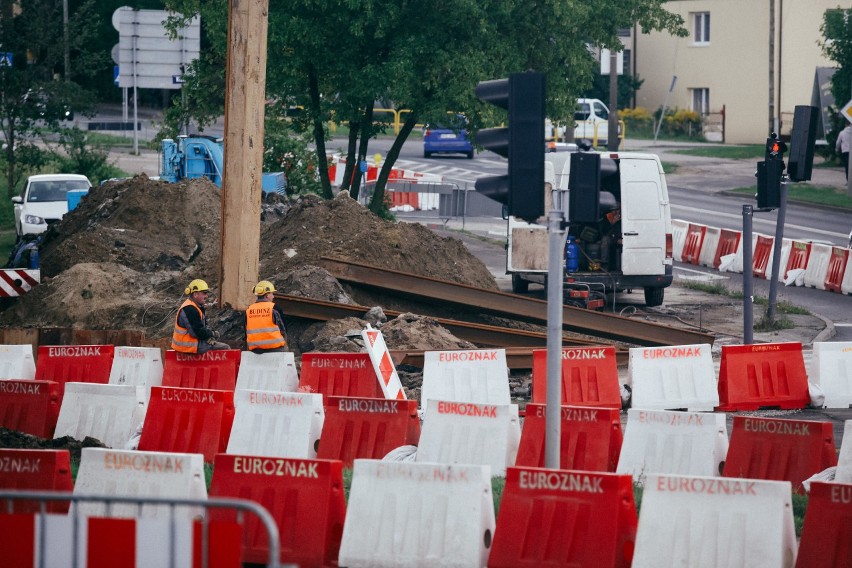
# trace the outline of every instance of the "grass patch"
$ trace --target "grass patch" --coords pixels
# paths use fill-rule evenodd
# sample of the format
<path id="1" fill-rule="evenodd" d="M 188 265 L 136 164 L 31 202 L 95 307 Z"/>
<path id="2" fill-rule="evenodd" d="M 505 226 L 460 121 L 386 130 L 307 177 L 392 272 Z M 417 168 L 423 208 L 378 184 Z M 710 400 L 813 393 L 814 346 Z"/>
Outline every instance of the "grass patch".
<path id="1" fill-rule="evenodd" d="M 5 264 L 5 261 L 9 256 L 17 240 L 17 233 L 13 230 L 2 230 L 0 233 L 0 263 Z"/>
<path id="2" fill-rule="evenodd" d="M 763 159 L 765 156 L 765 145 L 753 145 L 731 146 L 726 145 L 724 146 L 714 146 L 700 147 L 677 150 L 673 150 L 672 153 L 684 155 L 725 159 Z"/>
<path id="3" fill-rule="evenodd" d="M 738 300 L 743 300 L 743 295 L 742 291 L 729 289 L 724 285 L 720 283 L 711 283 L 687 280 L 677 282 L 681 287 L 706 293 L 728 297 Z M 806 309 L 786 301 L 776 301 L 776 311 L 778 314 L 801 315 L 810 315 L 810 312 Z M 760 331 L 767 331 L 783 329 L 789 329 L 796 326 L 787 318 L 778 318 L 774 324 L 782 326 L 781 319 L 786 320 L 786 327 L 775 327 L 758 330 Z M 768 298 L 761 296 L 754 296 L 753 304 L 761 306 L 768 306 Z M 757 331 L 762 322 L 757 322 L 754 327 Z"/>
<path id="4" fill-rule="evenodd" d="M 795 327 L 794 323 L 788 318 L 784 316 L 775 318 L 771 321 L 765 316 L 753 324 L 754 331 L 763 332 L 779 331 L 786 329 L 791 329 Z"/>
<path id="5" fill-rule="evenodd" d="M 665 174 L 670 175 L 677 171 L 679 164 L 674 163 L 665 161 L 661 161 L 662 166 Z"/>
<path id="6" fill-rule="evenodd" d="M 88 144 L 92 146 L 105 147 L 128 146 L 133 146 L 133 137 L 115 135 L 94 131 L 90 131 L 86 133 L 86 140 Z"/>
<path id="7" fill-rule="evenodd" d="M 788 200 L 792 200 L 800 202 L 825 205 L 836 207 L 852 209 L 852 197 L 847 196 L 845 187 L 841 188 L 822 186 L 817 186 L 800 183 L 791 183 L 787 185 L 787 192 Z M 737 188 L 732 192 L 751 196 L 755 195 L 757 191 L 756 186 Z"/>

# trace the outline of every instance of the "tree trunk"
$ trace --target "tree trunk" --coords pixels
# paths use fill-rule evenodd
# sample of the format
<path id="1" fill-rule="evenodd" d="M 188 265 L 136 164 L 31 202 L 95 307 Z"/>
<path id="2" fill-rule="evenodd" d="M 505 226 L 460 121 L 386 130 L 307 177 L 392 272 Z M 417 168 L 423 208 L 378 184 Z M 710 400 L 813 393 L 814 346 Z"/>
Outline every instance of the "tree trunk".
<path id="1" fill-rule="evenodd" d="M 346 163 L 341 189 L 349 190 L 352 198 L 357 200 L 358 196 L 358 187 L 356 184 L 354 189 L 351 187 L 356 164 L 356 156 L 358 133 L 360 129 L 360 120 L 354 119 L 349 121 L 348 126 L 349 130 Z"/>
<path id="2" fill-rule="evenodd" d="M 372 129 L 373 115 L 373 101 L 371 101 L 364 109 L 360 125 L 360 129 L 358 145 L 358 157 L 354 164 L 353 187 L 351 191 L 353 198 L 357 200 L 360 195 L 361 179 L 363 175 L 366 179 L 365 173 L 362 173 L 360 166 L 362 162 L 366 163 L 366 157 Z"/>
<path id="3" fill-rule="evenodd" d="M 415 112 L 408 113 L 408 115 L 400 131 L 388 152 L 379 174 L 369 208 L 373 213 L 380 214 L 384 208 L 384 204 L 385 188 L 394 164 L 399 155 L 402 148 L 410 133 L 416 125 L 418 117 Z"/>
<path id="4" fill-rule="evenodd" d="M 5 137 L 7 146 L 6 150 L 7 166 L 7 191 L 9 200 L 17 194 L 15 187 L 15 172 L 16 162 L 14 149 L 15 145 L 15 132 L 11 121 L 7 121 L 8 127 L 5 133 Z"/>
<path id="5" fill-rule="evenodd" d="M 318 83 L 314 66 L 310 65 L 308 70 L 309 80 L 309 92 L 313 114 L 312 118 L 318 165 L 323 197 L 330 200 L 333 196 L 329 174 L 328 160 L 326 155 L 325 134 L 322 114 L 321 99 L 318 87 Z"/>

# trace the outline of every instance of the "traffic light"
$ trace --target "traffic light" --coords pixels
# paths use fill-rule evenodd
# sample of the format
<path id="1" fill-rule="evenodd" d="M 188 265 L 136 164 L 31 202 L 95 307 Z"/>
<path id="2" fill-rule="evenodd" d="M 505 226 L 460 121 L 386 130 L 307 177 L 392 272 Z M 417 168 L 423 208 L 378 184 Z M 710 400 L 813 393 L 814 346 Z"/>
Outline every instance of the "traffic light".
<path id="1" fill-rule="evenodd" d="M 514 73 L 507 79 L 480 82 L 475 89 L 476 96 L 483 101 L 508 110 L 508 127 L 481 130 L 478 134 L 478 142 L 484 147 L 508 159 L 508 175 L 479 178 L 475 184 L 476 191 L 507 206 L 510 214 L 530 222 L 544 214 L 544 150 L 545 82 L 543 73 Z"/>
<path id="2" fill-rule="evenodd" d="M 785 165 L 783 161 L 783 155 L 787 150 L 787 146 L 783 141 L 779 140 L 776 134 L 772 133 L 767 139 L 765 153 L 765 161 L 757 163 L 757 204 L 759 209 L 774 209 L 780 206 L 781 183 Z"/>
<path id="3" fill-rule="evenodd" d="M 790 152 L 788 174 L 793 181 L 807 181 L 811 179 L 814 153 L 814 148 L 819 108 L 813 106 L 797 105 L 794 110 L 794 115 L 791 136 Z"/>

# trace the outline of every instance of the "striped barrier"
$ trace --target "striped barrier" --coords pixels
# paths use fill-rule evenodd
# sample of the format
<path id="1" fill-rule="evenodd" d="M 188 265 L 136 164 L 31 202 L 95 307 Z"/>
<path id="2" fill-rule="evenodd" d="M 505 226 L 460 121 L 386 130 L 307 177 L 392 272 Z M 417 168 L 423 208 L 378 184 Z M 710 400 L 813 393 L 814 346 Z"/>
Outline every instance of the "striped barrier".
<path id="1" fill-rule="evenodd" d="M 24 294 L 40 283 L 40 270 L 18 269 L 0 269 L 0 297 L 18 297 Z"/>

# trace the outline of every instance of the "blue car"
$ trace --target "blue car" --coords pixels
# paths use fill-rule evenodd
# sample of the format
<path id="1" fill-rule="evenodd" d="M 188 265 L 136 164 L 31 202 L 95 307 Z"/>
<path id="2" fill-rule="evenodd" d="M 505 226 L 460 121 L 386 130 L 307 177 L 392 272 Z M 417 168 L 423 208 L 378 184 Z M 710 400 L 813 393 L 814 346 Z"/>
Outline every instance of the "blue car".
<path id="1" fill-rule="evenodd" d="M 424 157 L 429 158 L 436 153 L 458 153 L 465 154 L 468 159 L 472 159 L 474 155 L 474 149 L 467 130 L 467 122 L 464 116 L 456 115 L 450 118 L 449 124 L 433 124 L 427 125 L 424 131 Z"/>

